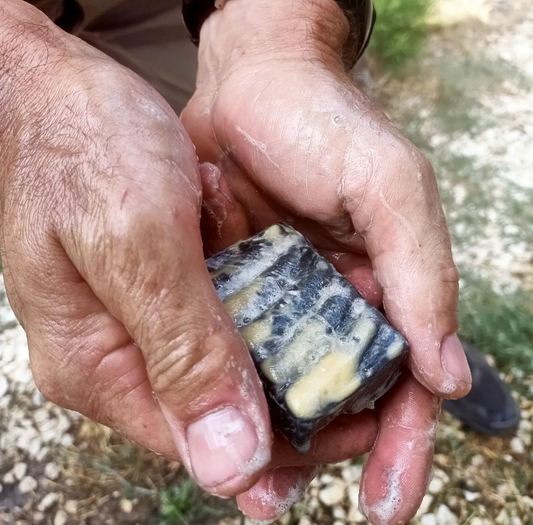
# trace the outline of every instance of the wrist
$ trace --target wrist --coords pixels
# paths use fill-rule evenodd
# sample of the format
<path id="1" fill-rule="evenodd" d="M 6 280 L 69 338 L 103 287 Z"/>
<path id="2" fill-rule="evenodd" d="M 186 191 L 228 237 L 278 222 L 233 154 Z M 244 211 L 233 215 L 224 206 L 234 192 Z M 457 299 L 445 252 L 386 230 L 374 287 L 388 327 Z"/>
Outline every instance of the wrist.
<path id="1" fill-rule="evenodd" d="M 200 42 L 200 57 L 213 56 L 221 66 L 236 59 L 250 63 L 264 61 L 269 55 L 281 59 L 300 59 L 340 63 L 344 46 L 349 37 L 350 31 L 349 22 L 335 0 L 228 0 L 223 9 L 219 9 L 209 16 L 202 28 Z"/>

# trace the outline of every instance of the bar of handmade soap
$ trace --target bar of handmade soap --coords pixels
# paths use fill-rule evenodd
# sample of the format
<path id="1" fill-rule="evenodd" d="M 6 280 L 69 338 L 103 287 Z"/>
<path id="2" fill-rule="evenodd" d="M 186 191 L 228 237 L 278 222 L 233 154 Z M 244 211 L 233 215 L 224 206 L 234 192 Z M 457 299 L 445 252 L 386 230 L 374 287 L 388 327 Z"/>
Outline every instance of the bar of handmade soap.
<path id="1" fill-rule="evenodd" d="M 400 375 L 407 353 L 406 340 L 389 325 L 381 313 L 366 302 L 352 285 L 337 272 L 331 263 L 321 256 L 305 238 L 290 226 L 277 224 L 247 240 L 239 242 L 209 259 L 207 265 L 217 292 L 236 324 L 250 351 L 265 387 L 274 424 L 297 449 L 304 452 L 308 449 L 310 437 L 342 411 L 357 412 L 365 408 L 388 390 Z"/>

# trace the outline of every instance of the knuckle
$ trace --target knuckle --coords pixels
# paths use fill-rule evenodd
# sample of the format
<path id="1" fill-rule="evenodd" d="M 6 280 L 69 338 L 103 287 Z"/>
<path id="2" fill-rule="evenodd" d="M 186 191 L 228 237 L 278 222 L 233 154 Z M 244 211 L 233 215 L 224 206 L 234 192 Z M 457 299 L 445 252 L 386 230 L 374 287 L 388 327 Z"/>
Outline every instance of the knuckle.
<path id="1" fill-rule="evenodd" d="M 191 327 L 182 331 L 181 335 L 174 340 L 171 345 L 163 348 L 151 355 L 148 365 L 150 381 L 155 391 L 161 396 L 170 395 L 190 398 L 204 392 L 220 378 L 224 371 L 228 356 L 224 346 L 216 335 L 206 335 L 204 330 Z"/>
<path id="2" fill-rule="evenodd" d="M 458 285 L 460 278 L 460 274 L 457 268 L 453 262 L 448 265 L 444 265 L 439 271 L 439 277 L 442 282 L 449 283 L 453 285 Z"/>
<path id="3" fill-rule="evenodd" d="M 63 393 L 57 377 L 55 373 L 50 371 L 46 372 L 36 369 L 32 363 L 31 367 L 34 381 L 36 387 L 46 400 L 61 406 L 64 406 L 64 401 L 65 397 Z"/>
<path id="4" fill-rule="evenodd" d="M 459 287 L 460 273 L 455 265 L 452 261 L 447 264 L 442 264 L 440 268 L 438 268 L 437 274 L 437 278 L 440 283 L 450 290 L 454 295 L 458 294 Z"/>
<path id="5" fill-rule="evenodd" d="M 347 211 L 352 214 L 365 203 L 377 202 L 380 194 L 385 193 L 395 194 L 404 174 L 416 171 L 425 177 L 428 161 L 416 147 L 396 132 L 390 131 L 382 131 L 377 142 L 366 156 L 365 160 L 360 160 L 358 170 L 349 169 L 342 173 L 341 188 L 341 193 L 344 198 Z"/>
<path id="6" fill-rule="evenodd" d="M 389 185 L 396 189 L 400 184 L 409 188 L 420 186 L 422 182 L 434 179 L 434 172 L 431 163 L 427 158 L 417 147 L 402 136 L 394 135 L 384 142 L 387 146 L 381 154 L 381 162 L 376 166 L 380 173 L 380 179 L 385 179 L 385 184 Z"/>

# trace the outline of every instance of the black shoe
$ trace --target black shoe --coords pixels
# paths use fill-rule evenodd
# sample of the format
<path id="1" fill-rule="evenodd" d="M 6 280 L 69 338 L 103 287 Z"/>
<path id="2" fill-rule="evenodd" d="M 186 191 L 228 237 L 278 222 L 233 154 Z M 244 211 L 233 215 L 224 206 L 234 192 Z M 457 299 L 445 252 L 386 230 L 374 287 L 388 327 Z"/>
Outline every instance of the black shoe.
<path id="1" fill-rule="evenodd" d="M 472 346 L 463 342 L 464 349 L 472 374 L 472 388 L 469 394 L 460 400 L 444 400 L 443 408 L 467 426 L 479 432 L 493 436 L 499 436 L 513 433 L 517 428 L 520 418 L 520 411 L 519 407 L 511 395 L 509 388 L 500 378 L 498 374 Z"/>

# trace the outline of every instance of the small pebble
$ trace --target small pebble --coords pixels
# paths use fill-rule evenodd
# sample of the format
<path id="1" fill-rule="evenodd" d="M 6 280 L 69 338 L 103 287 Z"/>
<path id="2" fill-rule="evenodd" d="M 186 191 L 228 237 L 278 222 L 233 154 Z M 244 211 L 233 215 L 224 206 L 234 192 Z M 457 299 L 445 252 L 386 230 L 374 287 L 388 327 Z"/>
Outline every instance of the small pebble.
<path id="1" fill-rule="evenodd" d="M 533 423 L 527 419 L 522 419 L 519 423 L 519 430 L 526 432 L 532 432 L 533 430 Z"/>
<path id="2" fill-rule="evenodd" d="M 123 512 L 128 514 L 132 512 L 133 508 L 133 504 L 131 500 L 126 499 L 122 499 L 120 503 L 120 507 Z"/>
<path id="3" fill-rule="evenodd" d="M 69 500 L 65 503 L 64 507 L 65 511 L 70 514 L 76 514 L 77 512 L 78 505 L 76 501 L 74 500 Z"/>
<path id="4" fill-rule="evenodd" d="M 515 437 L 511 440 L 510 445 L 511 449 L 514 453 L 518 454 L 522 454 L 525 452 L 525 448 L 524 443 L 519 437 Z"/>
<path id="5" fill-rule="evenodd" d="M 66 525 L 67 521 L 68 521 L 68 517 L 65 511 L 63 510 L 59 510 L 56 514 L 54 518 L 53 525 Z"/>
<path id="6" fill-rule="evenodd" d="M 308 508 L 312 513 L 320 507 L 320 505 L 317 497 L 312 497 L 308 502 L 307 504 Z"/>
<path id="7" fill-rule="evenodd" d="M 358 483 L 361 479 L 362 472 L 363 466 L 361 465 L 351 465 L 342 470 L 342 477 L 348 484 L 357 482 Z"/>
<path id="8" fill-rule="evenodd" d="M 318 477 L 316 477 L 310 482 L 309 486 L 312 488 L 318 488 L 322 485 L 320 485 L 320 481 Z"/>
<path id="9" fill-rule="evenodd" d="M 310 519 L 309 517 L 305 516 L 304 516 L 299 520 L 298 525 L 314 525 L 314 524 Z"/>
<path id="10" fill-rule="evenodd" d="M 343 501 L 345 494 L 345 487 L 339 483 L 335 483 L 330 486 L 321 490 L 319 493 L 319 498 L 321 502 L 327 506 L 331 506 L 339 504 Z"/>
<path id="11" fill-rule="evenodd" d="M 459 522 L 457 517 L 445 504 L 441 504 L 438 509 L 436 515 L 437 525 L 458 525 Z"/>
<path id="12" fill-rule="evenodd" d="M 54 463 L 49 463 L 45 465 L 44 472 L 45 476 L 49 479 L 53 481 L 57 480 L 59 476 L 60 471 L 58 465 Z"/>
<path id="13" fill-rule="evenodd" d="M 357 483 L 348 487 L 348 495 L 351 505 L 357 508 L 358 507 L 359 495 L 360 487 Z"/>
<path id="14" fill-rule="evenodd" d="M 465 499 L 469 502 L 475 501 L 479 497 L 479 493 L 473 492 L 466 490 L 464 491 Z"/>
<path id="15" fill-rule="evenodd" d="M 25 477 L 28 468 L 26 463 L 24 463 L 20 462 L 20 463 L 15 464 L 12 470 L 14 476 L 16 480 L 20 480 Z"/>
<path id="16" fill-rule="evenodd" d="M 420 519 L 420 521 L 421 525 L 438 525 L 436 516 L 433 514 L 424 514 Z"/>
<path id="17" fill-rule="evenodd" d="M 19 487 L 20 492 L 24 494 L 27 493 L 34 491 L 38 486 L 38 482 L 33 478 L 29 476 L 25 476 L 20 482 L 18 487 Z"/>
<path id="18" fill-rule="evenodd" d="M 446 484 L 450 482 L 450 479 L 446 472 L 438 468 L 435 468 L 434 475 L 434 477 L 439 479 L 441 480 Z"/>
<path id="19" fill-rule="evenodd" d="M 333 510 L 333 517 L 340 520 L 345 520 L 346 516 L 346 511 L 341 507 L 335 507 Z"/>
<path id="20" fill-rule="evenodd" d="M 533 509 L 533 498 L 527 496 L 523 496 L 525 497 L 522 497 L 522 503 L 523 503 Z M 1 488 L 0 491 L 1 493 Z"/>
<path id="21" fill-rule="evenodd" d="M 42 447 L 39 451 L 35 458 L 37 461 L 41 462 L 45 460 L 46 458 L 50 453 L 50 448 L 48 447 Z"/>
<path id="22" fill-rule="evenodd" d="M 2 397 L 7 393 L 9 389 L 9 385 L 7 380 L 4 375 L 0 374 L 0 397 Z"/>
<path id="23" fill-rule="evenodd" d="M 444 487 L 444 483 L 441 478 L 434 477 L 430 483 L 429 486 L 429 493 L 435 495 L 440 493 Z"/>
<path id="24" fill-rule="evenodd" d="M 40 406 L 44 403 L 45 399 L 44 397 L 39 390 L 35 390 L 32 396 L 32 402 L 34 406 Z"/>
<path id="25" fill-rule="evenodd" d="M 289 525 L 292 517 L 290 512 L 288 512 L 284 515 L 278 520 L 279 524 L 280 525 Z"/>
<path id="26" fill-rule="evenodd" d="M 43 497 L 38 506 L 39 511 L 45 511 L 52 507 L 59 499 L 60 498 L 59 494 L 55 493 L 48 493 Z"/>
<path id="27" fill-rule="evenodd" d="M 434 499 L 432 495 L 428 494 L 426 494 L 423 499 L 419 509 L 417 513 L 417 517 L 419 517 L 423 515 L 428 513 Z"/>
<path id="28" fill-rule="evenodd" d="M 16 480 L 12 471 L 10 471 L 6 473 L 3 478 L 3 482 L 7 485 L 9 485 L 14 484 Z"/>
<path id="29" fill-rule="evenodd" d="M 361 513 L 357 506 L 353 506 L 349 509 L 348 516 L 348 522 L 357 524 L 364 523 L 367 521 L 365 516 Z"/>
<path id="30" fill-rule="evenodd" d="M 480 454 L 476 454 L 471 458 L 470 462 L 473 466 L 478 467 L 484 464 L 485 462 L 485 458 Z"/>
<path id="31" fill-rule="evenodd" d="M 496 523 L 500 525 L 509 525 L 509 517 L 505 509 L 502 509 L 498 515 L 495 520 Z"/>
<path id="32" fill-rule="evenodd" d="M 335 479 L 331 474 L 326 473 L 320 476 L 320 481 L 321 485 L 328 485 L 332 483 Z"/>

